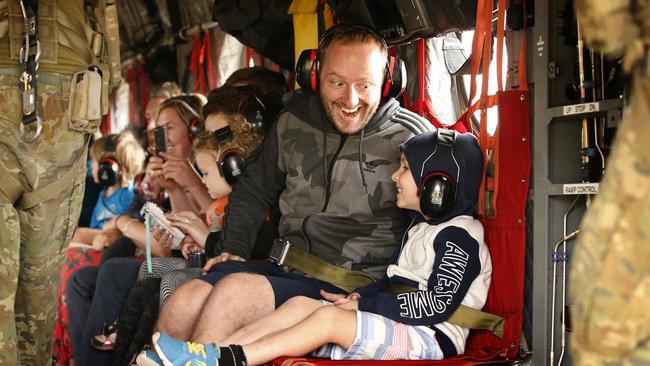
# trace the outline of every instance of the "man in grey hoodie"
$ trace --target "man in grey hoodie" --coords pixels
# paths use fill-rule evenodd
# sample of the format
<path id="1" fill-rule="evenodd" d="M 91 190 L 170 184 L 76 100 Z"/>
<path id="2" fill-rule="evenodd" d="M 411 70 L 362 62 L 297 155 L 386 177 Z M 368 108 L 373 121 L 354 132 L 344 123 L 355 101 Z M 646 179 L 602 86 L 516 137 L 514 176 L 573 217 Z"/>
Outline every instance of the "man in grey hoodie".
<path id="1" fill-rule="evenodd" d="M 246 262 L 253 249 L 258 229 L 264 221 L 269 207 L 278 203 L 280 214 L 278 230 L 282 239 L 290 241 L 293 246 L 339 267 L 363 272 L 374 279 L 381 277 L 408 224 L 408 216 L 395 205 L 395 187 L 390 177 L 399 165 L 399 145 L 414 135 L 435 129 L 429 122 L 400 107 L 398 102 L 384 93 L 394 77 L 387 70 L 390 64 L 385 43 L 374 31 L 354 26 L 336 26 L 321 38 L 313 77 L 316 91 L 302 89 L 286 98 L 285 109 L 278 117 L 262 145 L 248 160 L 245 172 L 233 188 L 222 231 L 207 238 L 205 251 L 219 253 L 206 264 L 206 275 L 179 288 L 167 301 L 160 314 L 158 329 L 180 339 L 202 342 L 219 341 L 241 327 L 270 312 L 289 298 L 299 295 L 321 298 L 320 289 L 333 293 L 346 293 L 341 287 L 271 262 Z"/>

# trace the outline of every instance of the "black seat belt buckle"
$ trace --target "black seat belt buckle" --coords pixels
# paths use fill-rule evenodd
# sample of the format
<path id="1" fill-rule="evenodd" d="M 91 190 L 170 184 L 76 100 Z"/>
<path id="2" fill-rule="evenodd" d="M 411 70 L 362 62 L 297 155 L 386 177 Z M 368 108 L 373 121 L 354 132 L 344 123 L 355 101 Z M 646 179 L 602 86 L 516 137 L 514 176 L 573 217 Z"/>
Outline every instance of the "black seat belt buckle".
<path id="1" fill-rule="evenodd" d="M 269 260 L 275 263 L 279 266 L 283 265 L 290 247 L 291 243 L 288 241 L 281 239 L 275 239 L 269 253 Z"/>

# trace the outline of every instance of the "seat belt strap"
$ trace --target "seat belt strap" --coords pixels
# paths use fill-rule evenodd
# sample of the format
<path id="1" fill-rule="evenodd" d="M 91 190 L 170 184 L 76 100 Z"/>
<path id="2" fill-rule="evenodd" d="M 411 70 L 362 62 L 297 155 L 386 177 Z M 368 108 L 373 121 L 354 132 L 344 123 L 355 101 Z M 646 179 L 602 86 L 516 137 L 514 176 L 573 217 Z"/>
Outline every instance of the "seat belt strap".
<path id="1" fill-rule="evenodd" d="M 502 317 L 466 306 L 461 304 L 451 315 L 447 320 L 449 323 L 466 328 L 488 330 L 496 336 L 502 339 L 504 334 L 504 327 L 505 319 Z M 395 294 L 419 291 L 417 288 L 405 285 L 397 284 L 391 284 L 387 291 Z"/>
<path id="2" fill-rule="evenodd" d="M 88 139 L 86 139 L 86 147 L 83 154 L 79 156 L 77 160 L 73 165 L 62 177 L 43 187 L 29 192 L 23 193 L 16 204 L 16 207 L 22 210 L 27 210 L 32 208 L 41 202 L 45 202 L 53 198 L 58 195 L 67 188 L 72 186 L 76 177 L 85 166 L 87 153 Z"/>
<path id="3" fill-rule="evenodd" d="M 355 289 L 370 284 L 376 280 L 370 275 L 361 271 L 351 270 L 334 265 L 322 259 L 296 247 L 285 241 L 277 239 L 270 251 L 270 260 L 281 266 L 284 265 L 301 272 L 309 276 L 332 284 L 348 292 L 352 292 Z"/>

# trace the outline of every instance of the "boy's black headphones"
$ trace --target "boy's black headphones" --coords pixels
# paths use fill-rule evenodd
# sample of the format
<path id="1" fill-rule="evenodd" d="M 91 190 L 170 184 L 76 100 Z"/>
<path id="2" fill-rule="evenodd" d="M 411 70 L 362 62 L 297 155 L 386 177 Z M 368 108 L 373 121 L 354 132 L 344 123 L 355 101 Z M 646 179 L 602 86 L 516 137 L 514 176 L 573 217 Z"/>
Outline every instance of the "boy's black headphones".
<path id="1" fill-rule="evenodd" d="M 384 47 L 388 53 L 388 47 L 384 39 L 374 31 L 368 28 L 362 26 L 338 24 L 330 28 L 320 37 L 318 49 L 307 49 L 302 51 L 296 64 L 295 75 L 296 81 L 301 88 L 309 89 L 317 91 L 319 86 L 320 58 L 320 50 L 325 42 L 334 34 L 343 30 L 355 29 L 361 31 L 372 34 Z M 385 72 L 382 88 L 382 97 L 397 98 L 406 88 L 407 77 L 405 64 L 401 59 L 388 55 L 386 63 Z"/>
<path id="2" fill-rule="evenodd" d="M 420 184 L 418 188 L 418 193 L 420 197 L 420 209 L 423 214 L 430 218 L 440 218 L 447 214 L 454 206 L 456 201 L 457 187 L 460 172 L 460 168 L 456 159 L 453 151 L 456 135 L 456 131 L 445 129 L 438 129 L 436 144 L 434 150 L 423 162 L 420 175 Z M 457 176 L 454 178 L 443 172 L 439 171 L 433 171 L 422 177 L 426 162 L 434 156 L 438 151 L 438 149 L 449 149 L 453 161 L 457 168 Z"/>
<path id="3" fill-rule="evenodd" d="M 104 150 L 106 155 L 102 157 L 98 164 L 98 172 L 99 184 L 104 187 L 109 187 L 114 185 L 117 183 L 121 173 L 121 167 L 115 156 L 118 135 L 109 135 L 105 141 Z"/>
<path id="4" fill-rule="evenodd" d="M 237 180 L 239 176 L 243 173 L 245 166 L 245 160 L 239 151 L 235 149 L 228 149 L 221 154 L 217 163 L 219 171 L 229 185 L 233 185 Z M 229 126 L 214 131 L 214 135 L 217 139 L 220 145 L 221 145 L 228 141 L 232 140 L 233 136 L 232 132 Z"/>

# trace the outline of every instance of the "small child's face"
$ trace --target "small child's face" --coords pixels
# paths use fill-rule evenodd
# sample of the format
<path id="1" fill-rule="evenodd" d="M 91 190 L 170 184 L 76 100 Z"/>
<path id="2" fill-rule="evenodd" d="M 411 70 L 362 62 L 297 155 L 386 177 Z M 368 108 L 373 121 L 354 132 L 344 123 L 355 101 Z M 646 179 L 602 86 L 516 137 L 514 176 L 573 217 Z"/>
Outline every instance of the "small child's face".
<path id="1" fill-rule="evenodd" d="M 415 211 L 420 212 L 420 206 L 419 202 L 418 189 L 407 161 L 403 154 L 400 156 L 400 166 L 396 172 L 392 176 L 393 183 L 394 181 L 397 189 L 397 201 L 396 203 L 398 207 Z"/>
<path id="2" fill-rule="evenodd" d="M 200 151 L 195 155 L 196 162 L 203 175 L 202 180 L 203 183 L 206 187 L 212 199 L 216 199 L 221 198 L 227 195 L 231 192 L 231 188 L 219 171 L 217 159 L 214 153 L 204 151 Z"/>

